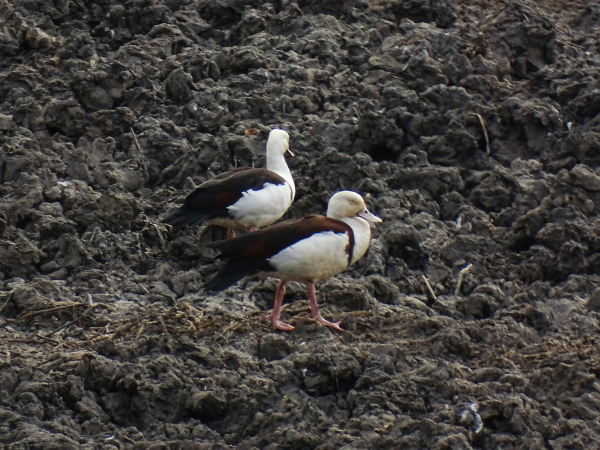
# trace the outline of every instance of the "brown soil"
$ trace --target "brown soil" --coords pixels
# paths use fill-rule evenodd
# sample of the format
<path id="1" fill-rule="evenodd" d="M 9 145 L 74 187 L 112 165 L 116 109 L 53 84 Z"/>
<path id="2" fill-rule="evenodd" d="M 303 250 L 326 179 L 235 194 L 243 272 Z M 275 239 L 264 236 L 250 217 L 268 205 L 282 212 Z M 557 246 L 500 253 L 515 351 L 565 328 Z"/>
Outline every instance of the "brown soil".
<path id="1" fill-rule="evenodd" d="M 0 0 L 0 446 L 9 450 L 34 449 L 588 449 L 600 447 L 600 274 L 600 5 L 585 1 L 276 0 L 272 2 L 228 0 L 100 0 Z M 201 288 L 218 266 L 201 244 L 214 236 L 199 227 L 173 233 L 159 222 L 195 185 L 234 166 L 263 166 L 266 135 L 275 125 L 288 129 L 295 158 L 290 162 L 299 192 L 287 217 L 323 211 L 331 193 L 345 188 L 367 195 L 370 209 L 385 221 L 375 230 L 369 253 L 351 269 L 317 287 L 325 317 L 343 322 L 340 334 L 304 318 L 309 307 L 303 286 L 291 284 L 282 318 L 297 327 L 290 333 L 274 331 L 265 317 L 273 302 L 276 281 L 251 279 L 213 297 Z"/>

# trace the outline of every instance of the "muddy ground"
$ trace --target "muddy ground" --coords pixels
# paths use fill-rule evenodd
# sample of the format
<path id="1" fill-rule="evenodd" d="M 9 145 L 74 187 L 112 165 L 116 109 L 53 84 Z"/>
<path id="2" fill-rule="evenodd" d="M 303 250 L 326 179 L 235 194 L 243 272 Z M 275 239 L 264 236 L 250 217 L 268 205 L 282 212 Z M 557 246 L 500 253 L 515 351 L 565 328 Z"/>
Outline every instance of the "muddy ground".
<path id="1" fill-rule="evenodd" d="M 588 449 L 600 446 L 600 218 L 600 5 L 586 1 L 275 0 L 271 4 L 256 0 L 0 0 L 0 446 L 4 449 Z M 325 210 L 327 198 L 338 189 L 353 189 L 367 196 L 370 208 L 385 220 L 375 231 L 369 252 L 355 267 L 317 287 L 325 317 L 342 321 L 342 334 L 304 319 L 309 307 L 303 286 L 291 285 L 282 318 L 297 326 L 293 332 L 274 331 L 264 316 L 272 306 L 276 281 L 252 279 L 211 298 L 201 285 L 218 268 L 202 245 L 212 233 L 198 228 L 172 233 L 159 222 L 195 185 L 233 166 L 263 166 L 267 133 L 275 125 L 288 129 L 295 157 L 290 162 L 299 192 L 287 217 Z"/>

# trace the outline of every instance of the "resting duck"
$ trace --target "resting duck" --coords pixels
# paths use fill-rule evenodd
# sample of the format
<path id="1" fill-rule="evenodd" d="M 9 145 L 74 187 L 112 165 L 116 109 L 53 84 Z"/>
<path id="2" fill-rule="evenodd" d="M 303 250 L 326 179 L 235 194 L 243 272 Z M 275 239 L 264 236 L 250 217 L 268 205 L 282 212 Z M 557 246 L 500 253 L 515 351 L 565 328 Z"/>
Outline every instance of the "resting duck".
<path id="1" fill-rule="evenodd" d="M 285 221 L 265 229 L 229 240 L 212 243 L 208 245 L 220 251 L 218 258 L 227 260 L 225 266 L 210 280 L 204 285 L 206 289 L 212 291 L 220 291 L 234 284 L 246 276 L 253 275 L 280 278 L 280 282 L 277 289 L 273 311 L 267 316 L 275 327 L 282 330 L 291 330 L 295 327 L 280 321 L 281 309 L 287 283 L 294 281 L 306 283 L 311 309 L 309 317 L 340 331 L 339 322 L 333 323 L 326 320 L 320 314 L 316 297 L 315 283 L 325 280 L 338 274 L 360 259 L 368 248 L 370 241 L 370 223 L 378 223 L 382 220 L 369 212 L 362 197 L 357 193 L 349 191 L 339 191 L 331 197 L 328 204 L 327 217 L 320 215 L 309 215 L 302 218 Z"/>
<path id="2" fill-rule="evenodd" d="M 203 183 L 186 197 L 185 203 L 175 212 L 162 221 L 176 229 L 200 224 L 204 222 L 228 228 L 227 238 L 235 237 L 235 229 L 253 231 L 273 223 L 284 214 L 293 202 L 295 195 L 295 184 L 285 159 L 285 154 L 294 155 L 289 149 L 289 135 L 285 130 L 274 129 L 270 132 L 267 144 L 267 169 L 249 168 L 238 168 L 219 175 Z"/>

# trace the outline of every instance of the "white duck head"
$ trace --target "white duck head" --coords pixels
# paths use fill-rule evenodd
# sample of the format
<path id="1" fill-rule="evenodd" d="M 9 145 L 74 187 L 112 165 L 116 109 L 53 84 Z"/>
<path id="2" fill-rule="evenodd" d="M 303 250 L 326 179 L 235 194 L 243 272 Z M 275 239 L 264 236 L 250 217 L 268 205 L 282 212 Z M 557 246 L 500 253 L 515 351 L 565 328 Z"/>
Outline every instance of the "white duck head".
<path id="1" fill-rule="evenodd" d="M 269 134 L 268 140 L 266 145 L 267 157 L 272 156 L 280 157 L 280 156 L 288 154 L 290 157 L 295 155 L 290 151 L 289 146 L 289 142 L 290 138 L 288 133 L 286 131 L 279 129 L 273 129 Z"/>
<path id="2" fill-rule="evenodd" d="M 327 211 L 327 217 L 339 220 L 358 217 L 363 219 L 370 223 L 379 223 L 383 221 L 378 217 L 369 212 L 363 198 L 357 193 L 350 191 L 339 191 L 330 198 Z"/>

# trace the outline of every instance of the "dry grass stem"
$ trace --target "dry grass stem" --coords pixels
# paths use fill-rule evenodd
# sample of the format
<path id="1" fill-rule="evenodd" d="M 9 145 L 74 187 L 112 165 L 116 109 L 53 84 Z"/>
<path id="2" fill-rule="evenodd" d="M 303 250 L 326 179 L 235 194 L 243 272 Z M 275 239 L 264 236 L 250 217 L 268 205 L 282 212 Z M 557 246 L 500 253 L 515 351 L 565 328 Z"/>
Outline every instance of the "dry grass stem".
<path id="1" fill-rule="evenodd" d="M 462 269 L 459 273 L 459 275 L 457 285 L 455 290 L 454 295 L 459 295 L 460 290 L 465 276 L 471 269 L 473 265 L 470 263 Z"/>
<path id="2" fill-rule="evenodd" d="M 485 140 L 486 148 L 486 155 L 490 156 L 490 151 L 489 138 L 485 122 L 483 118 L 480 114 L 474 113 L 474 115 L 478 117 L 480 123 L 482 128 Z"/>
<path id="3" fill-rule="evenodd" d="M 422 274 L 422 278 L 427 288 L 427 290 L 430 295 L 434 301 L 437 301 L 437 297 L 434 292 L 426 276 Z"/>
<path id="4" fill-rule="evenodd" d="M 95 306 L 95 304 L 93 304 L 92 298 L 90 294 L 88 294 L 88 307 L 81 316 L 70 321 L 53 331 L 49 333 L 46 337 L 52 336 L 54 334 L 58 332 L 79 321 L 90 314 L 93 310 Z"/>
<path id="5" fill-rule="evenodd" d="M 1 308 L 0 306 L 0 311 L 1 313 L 10 300 L 14 291 L 14 289 L 9 292 L 7 297 L 5 301 L 2 306 Z"/>

